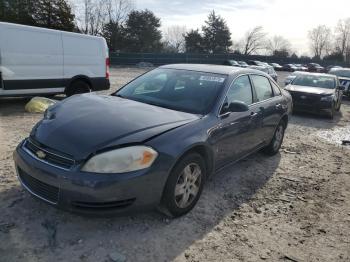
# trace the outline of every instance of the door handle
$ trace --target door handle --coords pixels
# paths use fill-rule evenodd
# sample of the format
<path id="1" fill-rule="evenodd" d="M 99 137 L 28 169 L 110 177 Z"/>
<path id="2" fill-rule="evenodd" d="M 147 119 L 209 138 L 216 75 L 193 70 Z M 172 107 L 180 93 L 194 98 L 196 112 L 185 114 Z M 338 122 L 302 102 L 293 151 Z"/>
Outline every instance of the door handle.
<path id="1" fill-rule="evenodd" d="M 250 116 L 251 118 L 255 117 L 259 115 L 259 113 L 255 112 L 251 112 Z"/>

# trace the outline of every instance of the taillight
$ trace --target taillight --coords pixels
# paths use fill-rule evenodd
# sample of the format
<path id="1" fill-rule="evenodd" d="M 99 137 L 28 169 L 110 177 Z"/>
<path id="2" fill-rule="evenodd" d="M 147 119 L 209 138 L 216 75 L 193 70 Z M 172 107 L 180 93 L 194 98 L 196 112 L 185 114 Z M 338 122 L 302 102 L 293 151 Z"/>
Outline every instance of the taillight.
<path id="1" fill-rule="evenodd" d="M 109 71 L 110 65 L 110 59 L 108 58 L 106 58 L 106 79 L 109 79 L 110 73 L 110 69 Z"/>

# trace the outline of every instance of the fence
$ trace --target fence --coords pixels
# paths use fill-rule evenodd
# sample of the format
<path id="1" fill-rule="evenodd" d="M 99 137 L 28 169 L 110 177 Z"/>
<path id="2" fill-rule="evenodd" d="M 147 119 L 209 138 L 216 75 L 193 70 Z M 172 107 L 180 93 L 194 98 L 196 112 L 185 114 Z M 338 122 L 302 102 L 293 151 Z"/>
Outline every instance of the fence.
<path id="1" fill-rule="evenodd" d="M 198 54 L 178 53 L 174 54 L 160 53 L 123 53 L 113 52 L 110 54 L 111 64 L 114 65 L 135 65 L 141 62 L 151 63 L 154 65 L 159 65 L 181 63 L 189 63 L 212 64 L 222 64 L 225 60 L 230 59 L 236 60 L 238 61 L 257 60 L 270 63 L 275 62 L 275 63 L 284 64 L 292 63 L 303 64 L 314 62 L 322 64 L 323 66 L 334 65 L 349 66 L 344 63 L 337 62 L 333 61 L 323 61 L 306 59 L 286 58 L 282 58 L 270 56 L 266 56 L 256 55 L 249 56 L 233 54 Z"/>

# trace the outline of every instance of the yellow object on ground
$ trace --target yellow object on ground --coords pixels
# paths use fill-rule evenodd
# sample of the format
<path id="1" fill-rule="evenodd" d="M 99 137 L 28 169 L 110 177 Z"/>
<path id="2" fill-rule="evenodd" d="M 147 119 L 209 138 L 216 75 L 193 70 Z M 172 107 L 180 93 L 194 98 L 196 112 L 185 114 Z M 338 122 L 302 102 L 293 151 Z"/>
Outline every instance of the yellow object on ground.
<path id="1" fill-rule="evenodd" d="M 26 104 L 25 109 L 27 112 L 32 113 L 44 113 L 47 108 L 52 105 L 56 103 L 56 102 L 57 101 L 42 97 L 34 97 Z"/>

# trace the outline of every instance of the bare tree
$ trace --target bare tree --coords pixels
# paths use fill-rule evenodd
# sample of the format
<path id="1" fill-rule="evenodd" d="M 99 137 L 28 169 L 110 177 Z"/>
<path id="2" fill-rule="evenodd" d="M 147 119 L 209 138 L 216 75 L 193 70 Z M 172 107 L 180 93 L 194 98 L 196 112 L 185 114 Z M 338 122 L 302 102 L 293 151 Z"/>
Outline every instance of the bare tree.
<path id="1" fill-rule="evenodd" d="M 331 42 L 331 29 L 324 25 L 319 25 L 319 26 L 309 31 L 308 35 L 310 42 L 310 46 L 313 53 L 315 57 L 322 58 L 324 54 L 328 52 L 330 50 Z"/>
<path id="2" fill-rule="evenodd" d="M 105 23 L 108 15 L 107 11 L 108 1 L 110 0 L 84 0 L 82 7 L 82 9 L 83 9 L 81 13 L 85 15 L 81 22 L 79 27 L 81 32 L 86 33 L 84 34 L 98 35 L 101 33 L 103 26 Z"/>
<path id="3" fill-rule="evenodd" d="M 183 52 L 185 48 L 185 41 L 186 27 L 184 26 L 180 26 L 174 25 L 176 26 L 171 26 L 167 28 L 164 32 L 164 39 L 165 45 L 170 49 L 175 51 L 173 52 Z"/>
<path id="4" fill-rule="evenodd" d="M 125 22 L 129 13 L 134 7 L 134 1 L 132 0 L 107 0 L 107 4 L 108 22 L 112 22 L 119 25 Z"/>
<path id="5" fill-rule="evenodd" d="M 337 25 L 335 29 L 336 39 L 335 47 L 338 52 L 342 54 L 342 56 L 346 59 L 348 55 L 350 52 L 350 18 L 346 18 L 348 19 L 343 19 L 339 20 Z"/>
<path id="6" fill-rule="evenodd" d="M 82 1 L 77 12 L 81 14 L 77 17 L 79 30 L 86 34 L 97 35 L 101 35 L 102 31 L 105 24 L 112 22 L 119 25 L 125 21 L 129 12 L 133 9 L 134 0 L 80 0 Z"/>
<path id="7" fill-rule="evenodd" d="M 252 54 L 257 53 L 261 50 L 265 49 L 266 44 L 265 41 L 266 34 L 262 26 L 257 26 L 251 30 L 246 33 L 241 45 L 242 45 L 242 53 L 245 55 L 250 55 Z"/>
<path id="8" fill-rule="evenodd" d="M 267 41 L 267 45 L 266 47 L 268 51 L 269 51 L 271 55 L 275 54 L 277 52 L 281 51 L 285 51 L 290 52 L 291 48 L 291 43 L 285 38 L 281 36 L 275 35 L 277 36 L 274 36 L 270 39 Z"/>

